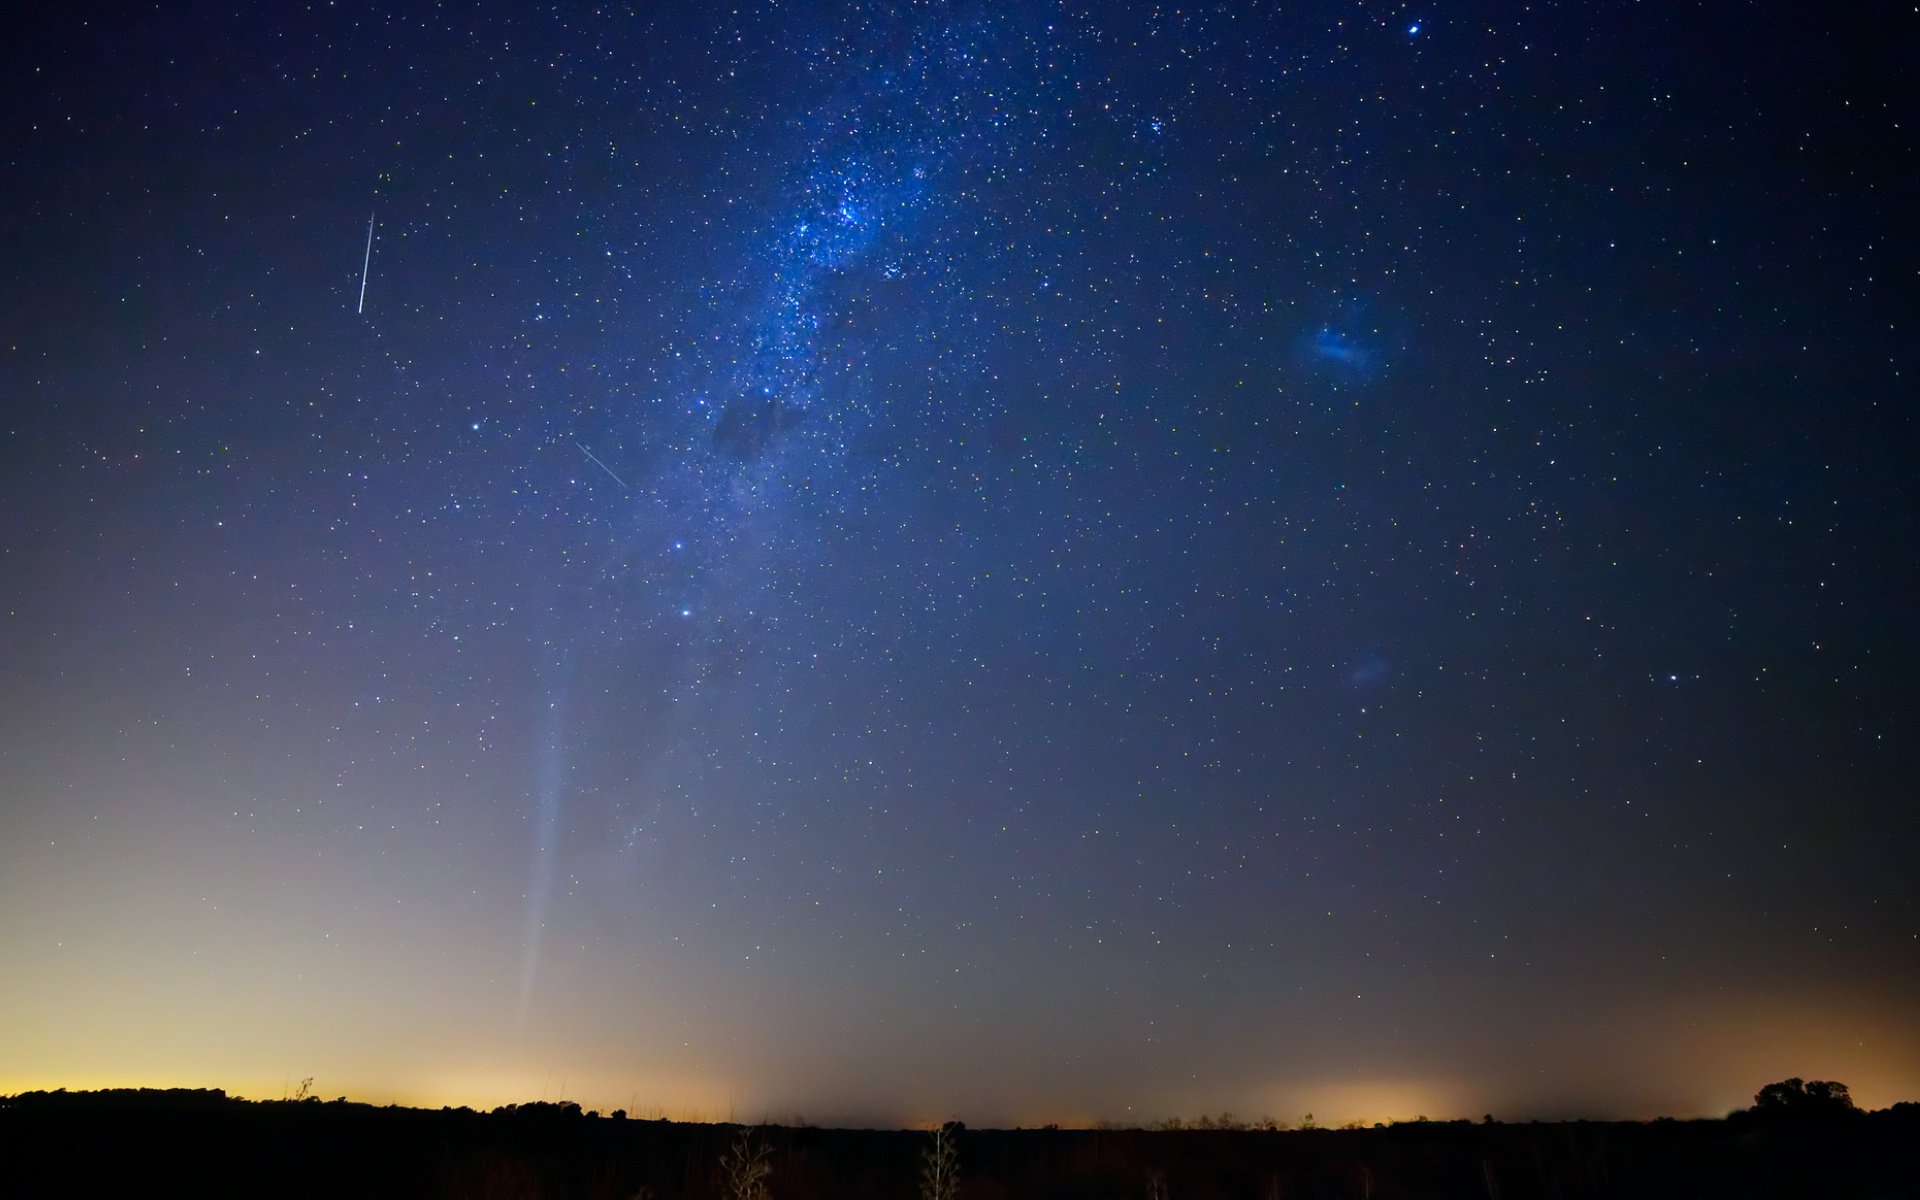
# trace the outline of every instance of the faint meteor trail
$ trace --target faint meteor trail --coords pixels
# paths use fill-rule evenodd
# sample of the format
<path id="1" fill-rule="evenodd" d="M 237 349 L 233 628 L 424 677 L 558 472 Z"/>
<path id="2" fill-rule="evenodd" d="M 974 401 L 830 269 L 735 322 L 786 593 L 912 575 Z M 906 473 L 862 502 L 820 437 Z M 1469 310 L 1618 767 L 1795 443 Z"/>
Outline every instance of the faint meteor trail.
<path id="1" fill-rule="evenodd" d="M 582 444 L 576 441 L 572 443 L 605 472 L 624 488 L 628 486 L 622 478 Z"/>
<path id="2" fill-rule="evenodd" d="M 553 873 L 557 827 L 565 784 L 567 761 L 563 740 L 567 710 L 564 672 L 556 690 L 549 695 L 536 789 L 536 837 L 525 916 L 520 994 L 517 1018 L 517 1030 L 524 1037 L 530 1015 L 545 926 Z"/>
<path id="3" fill-rule="evenodd" d="M 363 260 L 363 275 L 357 312 L 364 314 L 364 304 L 374 228 L 374 214 L 370 213 L 365 256 Z"/>

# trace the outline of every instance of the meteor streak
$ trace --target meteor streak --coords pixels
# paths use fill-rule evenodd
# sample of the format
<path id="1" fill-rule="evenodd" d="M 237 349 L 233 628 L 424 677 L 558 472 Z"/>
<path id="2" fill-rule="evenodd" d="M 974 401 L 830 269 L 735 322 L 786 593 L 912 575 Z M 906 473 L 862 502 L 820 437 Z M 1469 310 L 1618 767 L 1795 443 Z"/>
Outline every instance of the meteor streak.
<path id="1" fill-rule="evenodd" d="M 628 486 L 622 478 L 582 444 L 576 441 L 574 443 L 577 448 L 624 488 Z"/>
<path id="2" fill-rule="evenodd" d="M 364 305 L 374 228 L 374 214 L 370 213 L 365 256 L 363 260 L 363 275 L 357 312 L 364 314 Z"/>

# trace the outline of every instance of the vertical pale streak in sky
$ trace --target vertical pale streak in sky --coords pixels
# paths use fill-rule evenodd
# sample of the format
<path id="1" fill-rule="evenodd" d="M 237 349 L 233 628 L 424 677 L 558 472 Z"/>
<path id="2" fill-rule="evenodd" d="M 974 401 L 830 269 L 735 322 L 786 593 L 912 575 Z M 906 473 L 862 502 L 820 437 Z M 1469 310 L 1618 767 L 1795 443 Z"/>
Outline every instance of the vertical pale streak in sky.
<path id="1" fill-rule="evenodd" d="M 524 925 L 522 975 L 517 1016 L 517 1031 L 524 1036 L 528 1023 L 535 976 L 537 972 L 555 853 L 554 843 L 563 773 L 561 743 L 565 706 L 562 698 L 548 701 L 545 732 L 539 749 L 540 761 L 536 789 L 536 814 L 535 835 Z"/>
<path id="2" fill-rule="evenodd" d="M 370 212 L 365 254 L 363 260 L 363 274 L 357 313 L 364 314 L 364 304 L 370 260 L 371 248 L 374 229 L 375 215 Z"/>

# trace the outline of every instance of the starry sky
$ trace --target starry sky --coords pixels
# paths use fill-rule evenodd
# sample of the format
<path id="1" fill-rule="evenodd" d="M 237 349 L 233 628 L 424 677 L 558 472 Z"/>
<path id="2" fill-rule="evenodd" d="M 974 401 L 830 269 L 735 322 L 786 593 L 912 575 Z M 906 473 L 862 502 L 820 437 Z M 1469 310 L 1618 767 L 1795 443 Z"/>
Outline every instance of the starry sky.
<path id="1" fill-rule="evenodd" d="M 561 1098 L 649 1115 L 980 1124 L 1192 1116 L 1719 1116 L 1783 1076 L 1844 1079 L 1870 1107 L 1920 1096 L 1920 823 L 1916 786 L 1916 163 L 1912 6 L 1761 3 L 846 3 L 41 8 L 4 50 L 0 224 L 0 1087 L 208 1086 L 436 1105 Z"/>

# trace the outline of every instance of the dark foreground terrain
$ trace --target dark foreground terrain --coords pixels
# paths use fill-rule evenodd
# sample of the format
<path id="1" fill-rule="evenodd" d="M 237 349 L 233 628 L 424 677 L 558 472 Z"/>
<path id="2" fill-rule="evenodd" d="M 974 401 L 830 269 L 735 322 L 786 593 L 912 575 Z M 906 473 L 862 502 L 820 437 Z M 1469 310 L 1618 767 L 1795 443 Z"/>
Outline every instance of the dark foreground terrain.
<path id="1" fill-rule="evenodd" d="M 1809 1119 L 1742 1113 L 1720 1121 L 1518 1124 L 1427 1122 L 1351 1130 L 956 1130 L 960 1199 L 1132 1200 L 1474 1198 L 1478 1200 L 1584 1200 L 1590 1198 L 1920 1197 L 1920 1105 L 1903 1104 L 1886 1111 Z M 0 1193 L 7 1196 L 438 1197 L 736 1200 L 722 1161 L 743 1133 L 741 1127 L 597 1117 L 568 1104 L 527 1105 L 491 1112 L 381 1108 L 343 1102 L 247 1102 L 212 1091 L 33 1092 L 0 1099 Z M 748 1131 L 749 1145 L 766 1144 L 770 1200 L 916 1200 L 929 1133 L 769 1127 Z"/>

